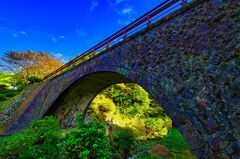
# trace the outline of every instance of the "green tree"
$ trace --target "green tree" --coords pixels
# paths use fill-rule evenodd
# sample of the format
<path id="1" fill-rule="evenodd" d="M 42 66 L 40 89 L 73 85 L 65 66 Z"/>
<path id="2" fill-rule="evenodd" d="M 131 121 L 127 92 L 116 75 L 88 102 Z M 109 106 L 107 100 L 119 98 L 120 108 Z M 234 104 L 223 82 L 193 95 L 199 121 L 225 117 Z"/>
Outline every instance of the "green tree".
<path id="1" fill-rule="evenodd" d="M 128 127 L 134 130 L 134 135 L 137 140 L 143 140 L 156 138 L 160 138 L 166 135 L 168 131 L 172 124 L 170 119 L 163 110 L 154 100 L 150 98 L 148 93 L 141 87 L 136 84 L 131 83 L 129 84 L 125 84 L 120 84 L 114 85 L 104 90 L 98 95 L 96 97 L 93 101 L 88 112 L 91 120 L 103 122 L 110 122 L 113 124 L 118 125 L 122 127 Z"/>
<path id="2" fill-rule="evenodd" d="M 26 81 L 29 77 L 34 76 L 38 76 L 36 77 L 42 78 L 48 74 L 52 72 L 62 66 L 63 64 L 60 60 L 47 53 L 41 52 L 35 53 L 37 52 L 29 51 L 18 52 L 14 51 L 7 51 L 4 55 L 4 56 L 0 58 L 0 60 L 3 64 L 0 67 L 2 70 L 6 70 L 12 72 L 22 79 Z"/>

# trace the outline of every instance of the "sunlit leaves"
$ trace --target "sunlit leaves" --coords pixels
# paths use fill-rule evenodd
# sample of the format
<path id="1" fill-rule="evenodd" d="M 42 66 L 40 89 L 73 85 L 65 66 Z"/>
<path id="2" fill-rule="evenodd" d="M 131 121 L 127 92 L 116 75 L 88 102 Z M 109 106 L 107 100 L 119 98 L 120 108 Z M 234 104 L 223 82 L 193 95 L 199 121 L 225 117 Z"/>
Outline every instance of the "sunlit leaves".
<path id="1" fill-rule="evenodd" d="M 165 114 L 163 110 L 155 101 L 150 98 L 148 93 L 144 89 L 139 86 L 135 84 L 118 84 L 110 87 L 102 91 L 93 101 L 90 107 L 89 113 L 91 120 L 99 121 L 104 122 L 109 122 L 117 125 L 123 127 L 127 126 L 133 130 L 134 130 L 134 135 L 137 140 L 150 139 L 155 138 L 159 138 L 165 136 L 169 127 L 171 127 L 171 121 L 169 117 Z"/>

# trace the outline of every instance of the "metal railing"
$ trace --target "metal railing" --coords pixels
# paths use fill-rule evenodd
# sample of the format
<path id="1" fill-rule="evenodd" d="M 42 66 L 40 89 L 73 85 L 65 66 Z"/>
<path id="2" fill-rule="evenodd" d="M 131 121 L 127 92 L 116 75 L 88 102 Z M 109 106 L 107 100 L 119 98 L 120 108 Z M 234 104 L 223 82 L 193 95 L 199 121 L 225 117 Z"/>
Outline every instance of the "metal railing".
<path id="1" fill-rule="evenodd" d="M 147 27 L 151 23 L 153 23 L 165 17 L 173 11 L 178 9 L 188 1 L 186 0 L 166 0 L 160 4 L 159 5 L 143 15 L 128 25 L 123 28 L 104 40 L 91 48 L 79 56 L 75 58 L 56 70 L 44 77 L 44 80 L 56 74 L 60 73 L 64 70 L 74 65 L 79 64 L 86 61 L 90 58 L 92 58 L 115 45 L 122 41 L 125 38 L 134 34 Z"/>

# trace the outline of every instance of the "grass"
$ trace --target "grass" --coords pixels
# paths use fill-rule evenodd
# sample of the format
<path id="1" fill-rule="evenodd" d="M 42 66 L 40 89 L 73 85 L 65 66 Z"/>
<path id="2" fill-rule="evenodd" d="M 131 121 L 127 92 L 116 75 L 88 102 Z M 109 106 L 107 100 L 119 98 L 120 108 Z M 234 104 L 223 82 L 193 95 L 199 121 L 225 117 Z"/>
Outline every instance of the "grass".
<path id="1" fill-rule="evenodd" d="M 195 159 L 195 158 L 191 153 L 189 150 L 189 146 L 185 139 L 179 131 L 179 130 L 175 128 L 171 128 L 167 136 L 160 141 L 161 144 L 167 147 L 170 151 L 171 152 L 175 155 L 174 159 Z"/>
<path id="2" fill-rule="evenodd" d="M 12 97 L 6 97 L 6 100 L 2 101 L 0 101 L 0 112 L 3 111 L 4 108 L 15 101 L 22 95 L 25 90 L 26 89 L 24 89 L 20 91 L 16 91 L 16 95 Z"/>
<path id="3" fill-rule="evenodd" d="M 20 81 L 14 73 L 4 72 L 0 72 L 0 105 L 0 112 L 8 105 L 12 103 L 20 97 L 24 91 L 25 90 L 24 87 L 20 88 L 17 90 L 8 89 L 7 87 L 11 86 L 11 84 L 17 85 L 16 84 Z"/>
<path id="4" fill-rule="evenodd" d="M 12 84 L 16 84 L 18 80 L 18 79 L 15 74 L 6 72 L 0 72 L 0 85 L 7 85 L 8 86 Z"/>
<path id="5" fill-rule="evenodd" d="M 170 158 L 168 158 L 158 157 L 154 155 L 147 152 L 140 153 L 135 155 L 134 159 L 147 159 L 145 158 L 152 159 L 195 159 L 197 158 L 193 155 L 192 154 L 189 149 L 189 146 L 185 139 L 179 131 L 179 130 L 175 128 L 171 128 L 169 131 L 168 135 L 163 138 L 159 140 L 149 140 L 146 144 L 141 146 L 141 148 L 144 147 L 148 149 L 152 147 L 154 145 L 158 143 L 159 143 L 167 148 L 172 153 L 174 157 Z"/>

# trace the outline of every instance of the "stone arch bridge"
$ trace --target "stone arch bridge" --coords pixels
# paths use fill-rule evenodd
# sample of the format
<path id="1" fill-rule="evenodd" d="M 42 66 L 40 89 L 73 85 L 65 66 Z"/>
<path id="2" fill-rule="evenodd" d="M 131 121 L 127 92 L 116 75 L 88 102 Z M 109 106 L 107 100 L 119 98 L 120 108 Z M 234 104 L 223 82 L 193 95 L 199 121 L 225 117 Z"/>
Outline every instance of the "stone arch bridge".
<path id="1" fill-rule="evenodd" d="M 240 158 L 240 65 L 240 2 L 233 0 L 196 0 L 152 25 L 126 39 L 102 53 L 94 57 L 59 75 L 45 81 L 29 89 L 23 96 L 22 100 L 12 105 L 17 105 L 20 107 L 14 117 L 7 118 L 7 115 L 1 114 L 2 126 L 8 118 L 9 120 L 1 132 L 6 134 L 16 132 L 27 126 L 31 120 L 40 118 L 47 114 L 49 114 L 57 116 L 63 127 L 71 127 L 74 123 L 77 112 L 84 112 L 95 96 L 103 89 L 113 84 L 125 82 L 133 82 L 138 84 L 144 88 L 162 107 L 172 120 L 174 125 L 180 130 L 188 142 L 193 153 L 199 158 L 204 159 L 215 158 L 217 159 Z"/>

